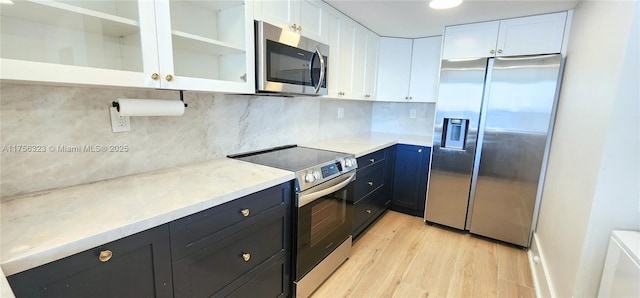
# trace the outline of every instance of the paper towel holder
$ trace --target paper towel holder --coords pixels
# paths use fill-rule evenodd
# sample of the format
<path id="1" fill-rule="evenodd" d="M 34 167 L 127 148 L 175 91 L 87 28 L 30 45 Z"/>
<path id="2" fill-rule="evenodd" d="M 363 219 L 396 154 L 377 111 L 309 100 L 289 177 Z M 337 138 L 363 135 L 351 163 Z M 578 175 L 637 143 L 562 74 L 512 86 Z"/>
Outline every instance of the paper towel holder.
<path id="1" fill-rule="evenodd" d="M 185 108 L 189 107 L 187 103 L 184 103 L 183 90 L 179 90 L 179 98 L 183 103 Z M 113 101 L 111 106 L 116 108 L 119 113 L 120 111 L 120 107 L 118 102 L 117 101 Z"/>

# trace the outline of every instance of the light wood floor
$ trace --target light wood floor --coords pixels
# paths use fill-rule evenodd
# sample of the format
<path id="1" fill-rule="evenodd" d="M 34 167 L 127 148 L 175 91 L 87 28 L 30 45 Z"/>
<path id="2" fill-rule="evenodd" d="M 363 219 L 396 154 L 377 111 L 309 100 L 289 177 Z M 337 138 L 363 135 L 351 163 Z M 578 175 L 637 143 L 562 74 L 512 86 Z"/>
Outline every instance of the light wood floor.
<path id="1" fill-rule="evenodd" d="M 427 225 L 420 218 L 389 211 L 358 239 L 354 243 L 350 258 L 313 294 L 312 298 L 325 297 L 535 297 L 526 251 L 441 227 Z"/>

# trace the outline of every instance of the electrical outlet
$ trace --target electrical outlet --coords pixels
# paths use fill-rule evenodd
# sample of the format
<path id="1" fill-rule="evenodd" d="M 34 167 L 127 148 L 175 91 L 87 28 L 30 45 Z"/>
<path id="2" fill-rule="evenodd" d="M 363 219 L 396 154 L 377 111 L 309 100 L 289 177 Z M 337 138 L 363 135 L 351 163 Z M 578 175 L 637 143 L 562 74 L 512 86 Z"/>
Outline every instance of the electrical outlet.
<path id="1" fill-rule="evenodd" d="M 410 112 L 410 118 L 416 118 L 417 111 L 415 110 L 417 109 L 411 109 Z"/>
<path id="2" fill-rule="evenodd" d="M 112 132 L 124 132 L 129 131 L 131 130 L 130 123 L 130 117 L 128 116 L 122 116 L 120 115 L 115 107 L 110 107 L 111 123 L 112 128 Z"/>
<path id="3" fill-rule="evenodd" d="M 338 107 L 338 111 L 337 118 L 340 119 L 344 118 L 344 108 L 342 107 Z"/>

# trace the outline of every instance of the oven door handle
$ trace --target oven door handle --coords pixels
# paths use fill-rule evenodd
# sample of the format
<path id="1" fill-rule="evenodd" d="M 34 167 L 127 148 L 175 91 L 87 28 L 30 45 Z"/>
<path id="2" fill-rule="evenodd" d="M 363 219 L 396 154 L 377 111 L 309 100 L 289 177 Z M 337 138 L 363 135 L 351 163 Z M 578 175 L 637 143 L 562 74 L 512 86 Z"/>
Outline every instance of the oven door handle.
<path id="1" fill-rule="evenodd" d="M 347 175 L 348 176 L 345 180 L 327 188 L 314 192 L 307 194 L 301 195 L 298 200 L 299 208 L 314 201 L 315 200 L 328 194 L 330 194 L 341 189 L 356 179 L 356 172 L 354 171 Z"/>

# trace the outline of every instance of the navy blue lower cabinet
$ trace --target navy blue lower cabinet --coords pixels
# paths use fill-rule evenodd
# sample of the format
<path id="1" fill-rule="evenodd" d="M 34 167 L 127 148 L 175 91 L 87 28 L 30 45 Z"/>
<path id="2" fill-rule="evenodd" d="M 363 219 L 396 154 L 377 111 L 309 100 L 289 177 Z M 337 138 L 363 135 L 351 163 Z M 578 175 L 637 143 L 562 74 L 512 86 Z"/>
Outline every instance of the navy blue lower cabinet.
<path id="1" fill-rule="evenodd" d="M 396 154 L 394 174 L 393 192 L 390 209 L 415 216 L 423 217 L 425 208 L 427 183 L 431 147 L 421 146 L 398 144 Z"/>
<path id="2" fill-rule="evenodd" d="M 291 183 L 287 182 L 174 221 L 170 223 L 174 298 L 185 297 L 285 297 L 290 294 L 291 276 L 292 195 Z"/>
<path id="3" fill-rule="evenodd" d="M 89 250 L 7 277 L 16 297 L 161 297 L 173 297 L 171 265 L 168 224 L 165 224 Z"/>
<path id="4" fill-rule="evenodd" d="M 395 145 L 387 148 L 359 157 L 357 161 L 358 163 L 357 176 L 355 190 L 355 201 L 353 211 L 353 222 L 352 235 L 355 240 L 386 211 L 391 201 L 391 194 L 393 182 L 393 168 L 395 157 Z"/>
<path id="5" fill-rule="evenodd" d="M 176 297 L 287 297 L 291 294 L 292 236 L 292 182 L 287 182 L 133 235 L 24 272 L 6 277 L 17 297 L 151 297 L 163 298 Z"/>

